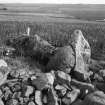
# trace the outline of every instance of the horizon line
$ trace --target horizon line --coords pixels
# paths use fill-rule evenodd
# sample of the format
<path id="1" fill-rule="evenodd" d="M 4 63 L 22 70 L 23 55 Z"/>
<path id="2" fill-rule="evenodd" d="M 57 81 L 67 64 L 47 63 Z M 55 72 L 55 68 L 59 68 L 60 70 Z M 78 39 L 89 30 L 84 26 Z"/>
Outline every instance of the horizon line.
<path id="1" fill-rule="evenodd" d="M 72 4 L 76 5 L 74 4 L 83 5 L 105 5 L 105 3 L 43 3 L 45 2 L 41 3 L 37 3 L 33 2 L 34 3 L 30 2 L 31 3 L 27 2 L 0 2 L 0 4 L 56 4 L 60 5 L 64 4 L 67 5 Z"/>

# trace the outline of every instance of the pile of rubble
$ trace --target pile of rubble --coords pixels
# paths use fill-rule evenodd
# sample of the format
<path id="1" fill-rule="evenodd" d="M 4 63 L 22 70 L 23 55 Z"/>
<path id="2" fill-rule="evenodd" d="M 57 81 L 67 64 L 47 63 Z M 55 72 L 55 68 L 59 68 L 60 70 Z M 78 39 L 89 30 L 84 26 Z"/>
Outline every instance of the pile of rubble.
<path id="1" fill-rule="evenodd" d="M 100 70 L 100 68 L 97 69 L 97 70 L 93 68 L 93 65 L 95 66 L 96 62 L 94 60 L 94 65 L 92 59 L 91 61 L 91 49 L 89 44 L 85 38 L 80 30 L 75 30 L 73 34 L 71 36 L 72 40 L 70 40 L 69 45 L 63 47 L 57 48 L 56 48 L 50 44 L 46 41 L 40 38 L 39 36 L 35 35 L 33 39 L 28 36 L 27 36 L 22 39 L 23 38 L 19 38 L 14 42 L 9 41 L 9 45 L 12 45 L 16 50 L 21 47 L 22 51 L 25 56 L 35 57 L 36 58 L 40 61 L 40 60 L 45 61 L 44 66 L 45 64 L 44 72 L 39 73 L 30 71 L 30 70 L 21 69 L 17 70 L 12 70 L 5 61 L 1 59 L 0 62 L 0 105 L 105 105 L 105 93 L 104 95 L 105 89 L 104 90 L 105 82 L 105 70 Z M 105 64 L 101 62 L 101 66 Z"/>

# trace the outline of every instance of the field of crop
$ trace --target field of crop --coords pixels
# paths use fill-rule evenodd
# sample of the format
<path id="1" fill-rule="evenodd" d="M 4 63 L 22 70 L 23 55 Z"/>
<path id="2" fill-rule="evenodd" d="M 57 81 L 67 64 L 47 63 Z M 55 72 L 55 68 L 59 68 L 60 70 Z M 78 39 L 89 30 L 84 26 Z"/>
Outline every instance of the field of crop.
<path id="1" fill-rule="evenodd" d="M 33 4 L 29 5 L 17 4 L 1 4 L 0 7 L 0 36 L 1 42 L 0 40 L 0 45 L 2 45 L 8 37 L 20 35 L 27 32 L 26 31 L 27 27 L 30 27 L 31 29 L 30 35 L 31 34 L 32 35 L 37 34 L 44 38 L 54 45 L 55 46 L 62 46 L 68 44 L 68 40 L 70 40 L 70 36 L 73 31 L 73 30 L 78 29 L 82 30 L 83 34 L 89 42 L 91 46 L 92 52 L 92 57 L 96 59 L 101 59 L 105 60 L 105 23 L 103 22 L 96 22 L 96 19 L 104 19 L 105 10 L 104 12 L 105 6 L 103 5 L 42 5 L 44 4 L 37 5 Z"/>

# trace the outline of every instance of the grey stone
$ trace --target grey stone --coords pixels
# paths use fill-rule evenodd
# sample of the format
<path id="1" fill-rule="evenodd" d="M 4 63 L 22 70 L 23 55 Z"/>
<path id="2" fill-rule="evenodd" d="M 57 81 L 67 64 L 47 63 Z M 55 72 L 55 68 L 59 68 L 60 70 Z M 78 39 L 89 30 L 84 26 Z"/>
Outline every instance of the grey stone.
<path id="1" fill-rule="evenodd" d="M 83 102 L 83 104 L 88 105 L 105 105 L 105 94 L 101 91 L 96 91 L 92 93 L 87 95 L 85 98 Z"/>
<path id="2" fill-rule="evenodd" d="M 27 86 L 27 89 L 25 93 L 25 96 L 28 97 L 34 92 L 34 87 L 30 86 Z"/>
<path id="3" fill-rule="evenodd" d="M 88 42 L 84 37 L 81 31 L 79 30 L 75 30 L 71 36 L 71 40 L 70 43 L 73 47 L 74 51 L 75 49 L 76 57 L 76 64 L 74 70 L 74 74 L 75 78 L 76 78 L 81 81 L 86 81 L 89 77 L 90 76 L 89 73 L 89 66 L 91 54 L 91 50 L 90 46 Z"/>
<path id="4" fill-rule="evenodd" d="M 75 64 L 75 54 L 71 46 L 63 46 L 65 47 L 61 47 L 56 50 L 55 55 L 51 57 L 47 65 L 47 70 L 49 71 L 53 69 L 54 70 L 60 70 L 66 73 L 70 73 L 71 72 L 71 68 L 72 70 Z"/>

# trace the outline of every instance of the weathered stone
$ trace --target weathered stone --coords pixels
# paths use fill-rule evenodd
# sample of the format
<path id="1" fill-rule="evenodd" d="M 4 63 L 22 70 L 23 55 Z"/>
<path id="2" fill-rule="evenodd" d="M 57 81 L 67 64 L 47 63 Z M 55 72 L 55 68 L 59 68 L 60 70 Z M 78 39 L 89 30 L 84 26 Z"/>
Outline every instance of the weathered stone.
<path id="1" fill-rule="evenodd" d="M 7 100 L 12 97 L 12 93 L 10 89 L 8 88 L 10 87 L 5 87 L 3 91 L 5 100 Z"/>
<path id="2" fill-rule="evenodd" d="M 6 105 L 19 105 L 19 102 L 15 99 L 11 99 L 7 101 Z"/>
<path id="3" fill-rule="evenodd" d="M 12 97 L 14 99 L 19 99 L 21 96 L 21 92 L 15 92 Z"/>
<path id="4" fill-rule="evenodd" d="M 67 95 L 67 99 L 68 97 L 71 101 L 72 104 L 78 97 L 80 93 L 80 90 L 73 87 L 73 90 L 71 92 L 67 92 L 66 97 Z"/>
<path id="5" fill-rule="evenodd" d="M 94 80 L 100 82 L 104 82 L 104 80 L 102 76 L 97 73 L 95 73 L 93 77 Z"/>
<path id="6" fill-rule="evenodd" d="M 27 89 L 25 93 L 25 96 L 28 97 L 34 92 L 34 88 L 31 86 L 27 86 Z"/>
<path id="7" fill-rule="evenodd" d="M 66 85 L 70 86 L 71 79 L 70 75 L 65 73 L 66 72 L 61 71 L 57 70 L 59 71 L 55 71 L 55 79 L 58 83 L 62 84 L 66 84 Z"/>
<path id="8" fill-rule="evenodd" d="M 70 105 L 71 104 L 71 100 L 65 97 L 62 99 L 62 101 L 63 105 Z"/>
<path id="9" fill-rule="evenodd" d="M 101 70 L 100 69 L 99 74 L 103 79 L 105 82 L 105 70 Z"/>
<path id="10" fill-rule="evenodd" d="M 67 105 L 70 105 L 71 104 L 76 100 L 80 93 L 80 90 L 73 87 L 72 91 L 68 91 L 67 94 L 63 97 L 62 102 Z"/>
<path id="11" fill-rule="evenodd" d="M 3 67 L 8 67 L 7 63 L 2 59 L 0 59 L 0 68 Z"/>
<path id="12" fill-rule="evenodd" d="M 71 84 L 71 85 L 76 87 L 76 88 L 80 89 L 80 97 L 83 98 L 88 94 L 95 91 L 96 90 L 95 86 L 89 83 L 86 83 L 78 81 L 74 79 L 72 79 Z"/>
<path id="13" fill-rule="evenodd" d="M 85 104 L 86 105 L 105 105 L 105 94 L 101 91 L 96 91 L 92 93 L 87 95 L 84 100 L 83 103 L 83 105 Z"/>
<path id="14" fill-rule="evenodd" d="M 7 81 L 7 77 L 11 69 L 8 67 L 3 67 L 3 65 L 0 69 L 0 85 L 2 85 Z"/>
<path id="15" fill-rule="evenodd" d="M 36 104 L 32 101 L 27 104 L 29 105 L 34 105 Z"/>
<path id="16" fill-rule="evenodd" d="M 42 100 L 42 95 L 41 91 L 36 90 L 35 93 L 35 101 L 37 105 L 43 105 Z"/>
<path id="17" fill-rule="evenodd" d="M 54 75 L 51 73 L 39 73 L 38 75 L 37 73 L 36 79 L 34 79 L 32 80 L 32 84 L 39 90 L 44 90 L 42 89 L 47 88 L 51 86 L 52 84 L 53 86 L 54 79 Z"/>
<path id="18" fill-rule="evenodd" d="M 50 88 L 47 94 L 48 96 L 48 105 L 59 105 L 58 102 L 58 98 L 53 88 Z"/>
<path id="19" fill-rule="evenodd" d="M 1 89 L 0 90 L 0 97 L 2 97 L 3 93 Z"/>
<path id="20" fill-rule="evenodd" d="M 74 74 L 75 78 L 76 78 L 81 81 L 86 81 L 89 77 L 88 73 L 90 60 L 91 52 L 90 46 L 86 39 L 84 37 L 81 31 L 79 30 L 75 30 L 73 34 L 71 35 L 71 39 L 70 44 L 72 45 L 74 50 L 75 50 L 76 56 L 76 63 L 74 71 Z"/>
<path id="21" fill-rule="evenodd" d="M 19 76 L 19 75 L 18 71 L 14 70 L 13 69 L 10 73 L 10 76 L 13 78 L 18 78 Z"/>
<path id="22" fill-rule="evenodd" d="M 83 104 L 82 100 L 79 99 L 75 101 L 72 105 L 83 105 Z"/>
<path id="23" fill-rule="evenodd" d="M 67 90 L 67 88 L 63 87 L 63 86 L 58 84 L 58 85 L 55 86 L 55 90 L 57 91 L 58 97 L 62 97 L 66 94 Z"/>
<path id="24" fill-rule="evenodd" d="M 93 83 L 97 89 L 104 92 L 105 94 L 105 83 L 103 82 L 93 82 Z"/>
<path id="25" fill-rule="evenodd" d="M 23 97 L 23 102 L 26 103 L 29 101 L 29 97 L 25 97 L 24 99 Z"/>
<path id="26" fill-rule="evenodd" d="M 58 48 L 56 51 L 55 55 L 52 57 L 51 58 L 49 62 L 48 61 L 47 70 L 49 71 L 53 69 L 54 70 L 58 70 L 62 71 L 66 73 L 70 73 L 70 72 L 73 68 L 75 64 L 75 54 L 71 46 L 63 46 L 65 47 Z"/>
<path id="27" fill-rule="evenodd" d="M 48 103 L 47 96 L 48 95 L 44 95 L 42 99 L 43 103 L 46 104 Z"/>
<path id="28" fill-rule="evenodd" d="M 4 103 L 0 97 L 0 105 L 4 105 Z"/>
<path id="29" fill-rule="evenodd" d="M 23 105 L 24 102 L 23 97 L 19 97 L 19 99 L 18 99 L 20 104 Z"/>

